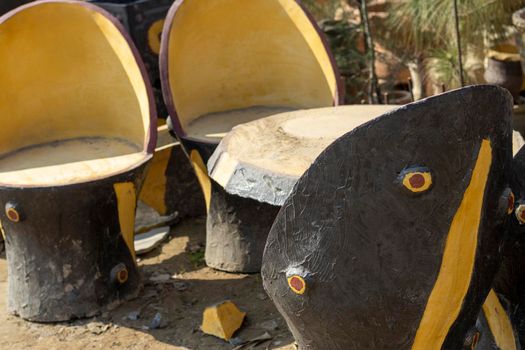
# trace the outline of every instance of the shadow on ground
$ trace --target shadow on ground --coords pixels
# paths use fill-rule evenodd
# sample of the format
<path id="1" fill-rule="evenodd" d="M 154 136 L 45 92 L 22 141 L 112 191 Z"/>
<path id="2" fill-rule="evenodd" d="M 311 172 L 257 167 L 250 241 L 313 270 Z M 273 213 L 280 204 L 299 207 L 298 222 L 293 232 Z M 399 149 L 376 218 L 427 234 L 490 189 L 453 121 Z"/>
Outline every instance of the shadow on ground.
<path id="1" fill-rule="evenodd" d="M 248 275 L 224 273 L 205 267 L 203 258 L 205 237 L 205 218 L 183 220 L 173 228 L 171 241 L 142 257 L 139 264 L 144 280 L 144 288 L 139 297 L 95 318 L 51 325 L 30 323 L 6 314 L 5 297 L 0 303 L 0 348 L 21 349 L 83 349 L 87 348 L 114 349 L 234 349 L 234 345 L 217 338 L 203 334 L 199 329 L 203 310 L 208 306 L 230 299 L 248 315 L 243 326 L 234 336 L 241 340 L 248 340 L 269 333 L 273 338 L 254 347 L 248 346 L 244 349 L 294 349 L 293 340 L 283 320 L 264 292 L 259 274 Z M 7 276 L 5 260 L 0 260 L 0 293 L 5 294 L 7 290 Z M 158 313 L 161 317 L 160 328 L 150 329 L 153 320 Z"/>

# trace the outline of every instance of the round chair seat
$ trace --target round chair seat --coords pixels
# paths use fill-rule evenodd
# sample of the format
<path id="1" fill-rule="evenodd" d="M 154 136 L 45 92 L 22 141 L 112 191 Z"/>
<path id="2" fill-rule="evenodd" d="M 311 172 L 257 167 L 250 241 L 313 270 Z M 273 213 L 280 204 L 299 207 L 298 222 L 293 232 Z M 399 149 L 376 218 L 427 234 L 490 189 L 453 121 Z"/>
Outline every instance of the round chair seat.
<path id="1" fill-rule="evenodd" d="M 323 150 L 337 138 L 365 123 L 400 106 L 392 105 L 350 105 L 336 107 L 284 112 L 238 126 L 225 136 L 208 163 L 209 175 L 229 193 L 278 206 L 282 205 L 288 196 L 297 180 L 306 170 Z"/>
<path id="2" fill-rule="evenodd" d="M 91 137 L 89 138 L 79 138 L 53 142 L 27 147 L 7 154 L 0 159 L 0 184 L 7 186 L 57 186 L 95 180 L 125 171 L 147 160 L 149 156 L 142 151 L 141 147 L 130 142 L 119 138 Z"/>
<path id="3" fill-rule="evenodd" d="M 255 106 L 247 108 L 230 110 L 220 112 L 207 114 L 199 117 L 190 123 L 187 128 L 187 136 L 200 140 L 218 143 L 221 139 L 237 125 L 250 122 L 258 119 L 263 118 L 283 112 L 290 111 L 293 109 L 288 107 L 268 106 Z"/>

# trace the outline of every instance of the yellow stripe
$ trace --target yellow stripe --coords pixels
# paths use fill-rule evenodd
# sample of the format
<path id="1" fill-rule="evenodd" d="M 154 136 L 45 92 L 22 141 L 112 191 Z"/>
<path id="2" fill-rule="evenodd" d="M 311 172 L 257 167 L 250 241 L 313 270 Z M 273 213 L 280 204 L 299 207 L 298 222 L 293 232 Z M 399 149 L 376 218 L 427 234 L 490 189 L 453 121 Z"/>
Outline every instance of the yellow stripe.
<path id="1" fill-rule="evenodd" d="M 114 188 L 118 203 L 118 214 L 121 233 L 134 259 L 135 258 L 134 239 L 134 228 L 136 204 L 136 190 L 134 184 L 131 182 L 125 182 L 121 183 L 115 183 Z"/>
<path id="2" fill-rule="evenodd" d="M 209 210 L 211 197 L 211 182 L 207 172 L 207 168 L 198 151 L 192 150 L 190 154 L 190 158 L 195 171 L 197 177 L 204 195 L 207 210 Z"/>
<path id="3" fill-rule="evenodd" d="M 166 173 L 173 148 L 169 147 L 164 149 L 156 151 L 151 162 L 139 196 L 140 200 L 156 210 L 160 215 L 166 215 L 167 211 L 166 200 L 167 180 Z"/>
<path id="4" fill-rule="evenodd" d="M 6 237 L 4 229 L 1 220 L 0 223 L 0 232 L 5 242 L 6 238 Z"/>
<path id="5" fill-rule="evenodd" d="M 154 54 L 158 55 L 160 51 L 160 37 L 163 27 L 165 20 L 161 19 L 162 20 L 158 20 L 152 24 L 148 30 L 148 41 L 149 47 L 152 51 Z"/>
<path id="6" fill-rule="evenodd" d="M 481 213 L 486 184 L 492 161 L 492 148 L 489 140 L 483 140 L 480 149 L 470 182 L 464 194 L 460 205 L 453 219 L 448 235 L 438 276 L 428 301 L 413 344 L 412 349 L 417 350 L 423 350 L 440 349 L 450 328 L 458 316 L 464 299 L 470 284 L 475 259 Z"/>
<path id="7" fill-rule="evenodd" d="M 510 321 L 495 292 L 491 289 L 483 306 L 483 311 L 487 320 L 488 325 L 497 345 L 500 350 L 516 350 L 516 344 L 513 329 Z"/>

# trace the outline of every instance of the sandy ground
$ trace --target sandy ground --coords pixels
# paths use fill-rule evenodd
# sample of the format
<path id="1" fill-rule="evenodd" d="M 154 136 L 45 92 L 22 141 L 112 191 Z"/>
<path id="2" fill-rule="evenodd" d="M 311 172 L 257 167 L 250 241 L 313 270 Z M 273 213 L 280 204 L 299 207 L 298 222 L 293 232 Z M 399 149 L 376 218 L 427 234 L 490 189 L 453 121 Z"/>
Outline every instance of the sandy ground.
<path id="1" fill-rule="evenodd" d="M 235 345 L 202 333 L 199 328 L 205 307 L 226 300 L 232 300 L 239 308 L 247 313 L 247 317 L 240 331 L 235 334 L 236 340 L 251 340 L 268 332 L 272 339 L 256 346 L 248 345 L 242 349 L 269 349 L 292 350 L 296 348 L 284 321 L 266 295 L 261 285 L 260 275 L 231 274 L 215 271 L 203 265 L 203 250 L 205 238 L 205 219 L 190 219 L 178 224 L 172 228 L 170 241 L 141 258 L 139 264 L 144 280 L 144 288 L 138 299 L 129 302 L 96 318 L 56 324 L 40 324 L 27 322 L 17 317 L 8 314 L 6 308 L 7 278 L 7 266 L 4 253 L 0 258 L 0 349 L 188 349 L 234 349 Z M 161 329 L 147 329 L 158 312 L 161 316 Z M 137 312 L 141 315 L 135 321 L 129 318 Z M 166 280 L 167 275 L 174 277 Z"/>

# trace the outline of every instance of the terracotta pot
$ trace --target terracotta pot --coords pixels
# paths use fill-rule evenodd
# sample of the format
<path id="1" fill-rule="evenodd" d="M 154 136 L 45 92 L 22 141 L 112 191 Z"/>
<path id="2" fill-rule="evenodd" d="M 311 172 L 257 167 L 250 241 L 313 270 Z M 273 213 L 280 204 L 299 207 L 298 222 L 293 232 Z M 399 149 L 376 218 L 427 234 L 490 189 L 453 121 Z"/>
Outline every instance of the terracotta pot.
<path id="1" fill-rule="evenodd" d="M 487 83 L 497 85 L 505 88 L 509 90 L 516 101 L 520 92 L 523 81 L 523 72 L 517 47 L 510 45 L 502 45 L 489 50 L 487 64 L 484 76 Z"/>

